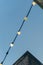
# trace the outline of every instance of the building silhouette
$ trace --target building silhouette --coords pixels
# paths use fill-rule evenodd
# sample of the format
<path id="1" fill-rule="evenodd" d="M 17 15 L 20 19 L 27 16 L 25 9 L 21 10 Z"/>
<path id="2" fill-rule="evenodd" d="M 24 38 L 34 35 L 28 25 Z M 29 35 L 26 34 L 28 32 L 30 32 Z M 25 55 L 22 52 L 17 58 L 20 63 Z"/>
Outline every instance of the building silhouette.
<path id="1" fill-rule="evenodd" d="M 14 65 L 42 65 L 42 63 L 29 52 L 27 51 L 13 64 Z"/>

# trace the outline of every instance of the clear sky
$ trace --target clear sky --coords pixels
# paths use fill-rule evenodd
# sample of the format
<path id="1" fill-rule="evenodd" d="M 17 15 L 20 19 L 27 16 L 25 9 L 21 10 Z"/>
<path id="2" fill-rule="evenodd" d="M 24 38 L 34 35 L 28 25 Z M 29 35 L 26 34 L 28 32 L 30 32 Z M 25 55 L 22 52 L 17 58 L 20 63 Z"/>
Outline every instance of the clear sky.
<path id="1" fill-rule="evenodd" d="M 28 50 L 29 51 L 38 59 L 43 63 L 43 10 L 37 5 L 33 7 L 30 14 L 28 18 L 28 21 L 26 21 L 21 31 L 21 35 L 19 36 L 18 37 L 15 42 L 14 45 L 14 47 L 10 50 L 9 54 L 6 59 L 3 65 L 12 65 L 18 58 L 22 56 L 22 54 L 23 54 Z M 31 5 L 32 1 L 33 0 L 0 0 L 0 63 L 2 61 L 4 57 L 6 52 L 8 49 L 10 44 L 13 40 L 21 24 L 23 20 L 24 16 L 26 16 L 27 13 Z"/>

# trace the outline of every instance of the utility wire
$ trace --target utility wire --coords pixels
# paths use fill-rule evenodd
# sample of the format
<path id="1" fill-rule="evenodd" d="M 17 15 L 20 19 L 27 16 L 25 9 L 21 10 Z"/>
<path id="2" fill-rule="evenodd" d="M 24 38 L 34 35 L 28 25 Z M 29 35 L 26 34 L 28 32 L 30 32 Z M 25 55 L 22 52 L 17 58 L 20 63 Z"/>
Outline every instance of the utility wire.
<path id="1" fill-rule="evenodd" d="M 4 58 L 0 65 L 2 65 L 4 62 L 6 58 L 9 53 L 10 49 L 13 47 L 14 43 L 15 42 L 17 37 L 18 37 L 19 34 L 20 36 L 20 32 L 24 24 L 24 23 L 27 19 L 29 15 L 34 4 L 33 2 L 32 4 L 26 16 L 25 16 L 23 21 L 16 35 L 14 39 L 11 43 L 9 48 L 8 49 Z"/>

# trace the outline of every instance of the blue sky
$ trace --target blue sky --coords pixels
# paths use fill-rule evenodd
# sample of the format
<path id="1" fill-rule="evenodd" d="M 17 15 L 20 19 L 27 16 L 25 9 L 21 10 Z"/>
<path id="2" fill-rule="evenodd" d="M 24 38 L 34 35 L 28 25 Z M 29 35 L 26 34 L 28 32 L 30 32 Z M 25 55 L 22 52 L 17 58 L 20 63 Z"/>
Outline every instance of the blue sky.
<path id="1" fill-rule="evenodd" d="M 12 65 L 21 55 L 22 57 L 22 54 L 28 50 L 29 51 L 38 59 L 43 63 L 43 10 L 37 5 L 33 7 L 30 14 L 28 18 L 28 21 L 26 21 L 21 31 L 21 35 L 19 36 L 18 37 L 15 42 L 14 45 L 14 47 L 10 50 L 9 54 L 6 59 L 3 65 Z M 21 24 L 23 20 L 24 16 L 26 16 L 27 13 L 31 5 L 32 1 L 33 0 L 0 0 L 0 63 L 2 61 L 5 55 L 5 54 L 9 47 L 9 45 L 13 40 Z"/>

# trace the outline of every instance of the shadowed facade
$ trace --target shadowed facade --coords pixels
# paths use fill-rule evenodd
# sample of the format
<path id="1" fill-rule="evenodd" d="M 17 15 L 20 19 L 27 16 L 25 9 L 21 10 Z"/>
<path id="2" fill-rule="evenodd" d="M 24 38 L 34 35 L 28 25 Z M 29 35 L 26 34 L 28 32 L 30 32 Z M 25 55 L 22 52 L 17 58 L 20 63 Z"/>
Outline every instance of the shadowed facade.
<path id="1" fill-rule="evenodd" d="M 37 59 L 29 52 L 27 51 L 28 52 L 24 53 L 25 54 L 21 56 L 13 65 L 42 65 L 42 63 Z"/>
<path id="2" fill-rule="evenodd" d="M 34 0 L 39 6 L 43 9 L 43 0 Z"/>

